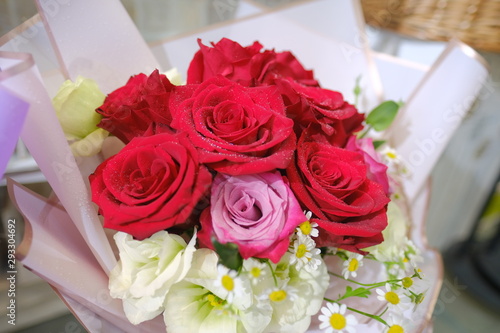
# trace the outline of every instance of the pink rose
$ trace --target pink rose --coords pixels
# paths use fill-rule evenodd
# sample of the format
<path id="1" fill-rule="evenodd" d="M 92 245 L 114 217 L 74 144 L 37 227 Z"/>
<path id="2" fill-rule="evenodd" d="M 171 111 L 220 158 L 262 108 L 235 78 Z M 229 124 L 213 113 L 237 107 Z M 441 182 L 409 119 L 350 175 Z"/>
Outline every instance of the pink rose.
<path id="1" fill-rule="evenodd" d="M 241 256 L 245 259 L 250 257 L 267 258 L 277 264 L 289 247 L 290 236 L 298 225 L 307 220 L 297 200 L 279 172 L 265 172 L 267 173 L 237 176 L 219 174 L 215 177 L 211 192 L 211 207 L 204 210 L 200 218 L 202 228 L 198 235 L 201 244 L 206 247 L 213 248 L 211 238 L 215 237 L 219 242 L 224 244 L 230 242 L 238 245 Z"/>
<path id="2" fill-rule="evenodd" d="M 357 152 L 362 154 L 367 168 L 367 178 L 380 184 L 383 188 L 384 192 L 388 195 L 390 194 L 390 189 L 389 182 L 387 174 L 387 166 L 381 162 L 379 157 L 374 148 L 373 143 L 371 138 L 358 139 L 354 136 L 350 136 L 346 145 L 346 149 L 352 151 Z"/>

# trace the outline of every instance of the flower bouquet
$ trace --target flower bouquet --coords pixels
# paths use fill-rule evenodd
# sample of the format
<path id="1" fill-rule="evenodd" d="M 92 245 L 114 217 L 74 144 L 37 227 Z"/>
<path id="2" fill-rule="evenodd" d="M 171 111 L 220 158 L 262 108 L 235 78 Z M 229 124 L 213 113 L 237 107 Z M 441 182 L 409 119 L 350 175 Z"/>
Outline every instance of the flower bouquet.
<path id="1" fill-rule="evenodd" d="M 20 251 L 22 261 L 49 282 L 89 331 L 248 332 L 331 332 L 378 331 L 401 332 L 421 329 L 423 319 L 417 309 L 430 285 L 418 267 L 422 247 L 412 242 L 410 204 L 402 187 L 408 169 L 398 152 L 387 143 L 383 131 L 390 129 L 401 103 L 388 100 L 365 112 L 357 110 L 365 92 L 356 80 L 352 80 L 353 101 L 344 100 L 343 93 L 323 87 L 312 70 L 306 68 L 292 52 L 267 49 L 257 41 L 245 46 L 225 37 L 207 46 L 201 39 L 187 69 L 186 84 L 176 71 L 130 72 L 122 83 L 110 90 L 87 76 L 65 82 L 52 100 L 55 114 L 26 122 L 34 132 L 43 122 L 55 148 L 48 151 L 33 136 L 25 135 L 31 150 L 55 191 L 57 199 L 41 199 L 11 181 L 10 192 L 27 221 L 45 221 L 31 225 Z M 33 256 L 34 249 L 43 249 L 44 256 Z"/>

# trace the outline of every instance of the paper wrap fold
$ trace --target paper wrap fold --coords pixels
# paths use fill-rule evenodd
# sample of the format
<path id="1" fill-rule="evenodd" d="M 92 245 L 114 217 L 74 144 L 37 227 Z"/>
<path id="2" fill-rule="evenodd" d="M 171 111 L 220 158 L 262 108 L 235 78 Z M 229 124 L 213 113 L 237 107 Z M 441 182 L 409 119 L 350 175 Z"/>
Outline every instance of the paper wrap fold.
<path id="1" fill-rule="evenodd" d="M 116 261 L 93 205 L 77 161 L 72 156 L 54 112 L 44 82 L 52 82 L 54 71 L 71 78 L 79 74 L 98 80 L 105 93 L 125 83 L 128 76 L 141 72 L 148 72 L 159 65 L 117 0 L 93 1 L 67 1 L 54 8 L 39 0 L 40 14 L 45 24 L 45 30 L 39 32 L 37 41 L 44 41 L 47 35 L 53 46 L 59 66 L 42 78 L 33 63 L 20 75 L 0 81 L 0 93 L 7 88 L 9 93 L 28 102 L 30 109 L 21 136 L 59 199 L 53 201 L 38 197 L 12 181 L 9 186 L 12 197 L 30 225 L 30 231 L 22 246 L 23 264 L 50 283 L 73 312 L 91 332 L 163 331 L 164 327 L 161 317 L 132 329 L 123 313 L 121 301 L 110 299 L 107 284 L 107 274 Z M 397 119 L 390 140 L 405 160 L 414 162 L 418 151 L 423 151 L 424 157 L 404 182 L 413 219 L 412 238 L 421 250 L 424 258 L 423 269 L 429 271 L 431 284 L 425 302 L 419 309 L 415 332 L 423 331 L 430 320 L 442 280 L 442 263 L 438 253 L 428 248 L 425 238 L 425 213 L 429 195 L 425 185 L 432 168 L 487 76 L 487 69 L 475 53 L 462 43 L 452 42 L 437 62 L 430 69 L 405 63 L 390 57 L 379 57 L 370 52 L 364 39 L 363 20 L 358 2 L 318 0 L 304 3 L 197 32 L 192 35 L 160 43 L 152 47 L 155 53 L 163 53 L 183 74 L 196 49 L 196 39 L 201 38 L 205 44 L 227 36 L 245 45 L 257 40 L 267 47 L 282 50 L 292 50 L 305 66 L 314 70 L 324 87 L 345 92 L 347 98 L 352 99 L 352 88 L 358 76 L 363 73 L 362 86 L 366 98 L 362 101 L 363 111 L 375 106 L 383 99 L 406 100 L 406 105 Z M 19 34 L 9 39 L 1 38 L 0 50 L 19 47 Z M 463 80 L 448 80 L 457 68 L 463 69 Z M 368 320 L 365 331 L 377 330 L 377 323 Z M 332 22 L 331 17 L 341 17 L 340 22 Z M 337 29 L 341 23 L 350 29 Z M 317 332 L 317 326 L 312 326 L 310 332 Z M 29 49 L 29 43 L 22 46 Z"/>
<path id="2" fill-rule="evenodd" d="M 0 179 L 2 178 L 6 169 L 8 163 L 16 147 L 23 123 L 29 107 L 28 103 L 13 94 L 3 86 L 0 86 L 0 147 L 2 147 L 0 154 Z"/>

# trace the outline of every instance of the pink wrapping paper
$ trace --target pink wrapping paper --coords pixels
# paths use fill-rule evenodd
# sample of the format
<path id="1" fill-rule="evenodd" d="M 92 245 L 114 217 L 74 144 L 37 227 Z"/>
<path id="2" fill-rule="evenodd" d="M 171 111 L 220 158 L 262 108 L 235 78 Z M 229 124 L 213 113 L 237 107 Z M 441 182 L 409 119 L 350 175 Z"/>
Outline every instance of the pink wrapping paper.
<path id="1" fill-rule="evenodd" d="M 26 226 L 24 239 L 18 248 L 18 255 L 23 264 L 50 284 L 59 294 L 69 307 L 86 327 L 92 332 L 155 332 L 165 330 L 164 324 L 161 317 L 138 326 L 133 325 L 126 319 L 123 309 L 121 300 L 110 298 L 108 284 L 108 276 L 101 266 L 73 223 L 71 218 L 59 204 L 56 198 L 48 199 L 41 197 L 25 188 L 21 185 L 12 181 L 8 181 L 9 194 L 18 208 L 23 214 Z"/>
<path id="2" fill-rule="evenodd" d="M 18 70 L 17 75 L 10 75 L 1 80 L 1 85 L 10 89 L 15 94 L 30 104 L 30 109 L 25 121 L 21 135 L 23 141 L 68 213 L 100 263 L 107 273 L 115 265 L 116 261 L 95 209 L 91 202 L 90 197 L 76 161 L 71 152 L 52 106 L 52 103 L 41 80 L 40 74 L 34 64 L 30 55 L 22 54 L 11 54 L 11 58 L 25 59 L 22 70 Z"/>
<path id="3" fill-rule="evenodd" d="M 119 0 L 109 0 L 103 1 L 95 0 L 77 1 L 73 0 L 60 2 L 36 0 L 36 2 L 50 39 L 59 61 L 64 77 L 75 80 L 78 75 L 94 79 L 104 93 L 108 93 L 125 83 L 131 75 L 142 72 L 149 73 L 160 66 L 159 65 Z"/>

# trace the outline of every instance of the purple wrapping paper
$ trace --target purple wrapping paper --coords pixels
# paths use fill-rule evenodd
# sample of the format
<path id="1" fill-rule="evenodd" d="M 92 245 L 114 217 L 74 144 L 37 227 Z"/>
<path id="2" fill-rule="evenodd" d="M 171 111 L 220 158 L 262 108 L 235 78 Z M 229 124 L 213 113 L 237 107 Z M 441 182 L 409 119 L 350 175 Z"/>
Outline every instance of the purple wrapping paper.
<path id="1" fill-rule="evenodd" d="M 3 177 L 6 167 L 18 141 L 18 140 L 23 124 L 25 118 L 29 108 L 29 104 L 20 98 L 15 96 L 4 87 L 0 86 L 0 148 L 1 146 L 0 155 L 0 179 Z"/>

